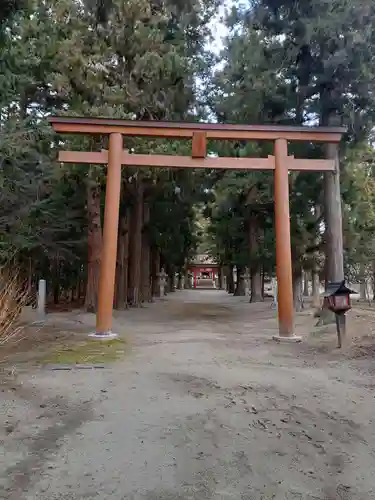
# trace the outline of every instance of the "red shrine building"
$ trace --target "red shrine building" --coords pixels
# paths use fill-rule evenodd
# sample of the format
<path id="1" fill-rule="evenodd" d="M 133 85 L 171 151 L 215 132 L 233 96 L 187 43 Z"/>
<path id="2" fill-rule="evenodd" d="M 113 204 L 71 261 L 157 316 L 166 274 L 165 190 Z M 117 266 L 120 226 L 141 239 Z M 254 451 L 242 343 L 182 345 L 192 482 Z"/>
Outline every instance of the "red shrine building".
<path id="1" fill-rule="evenodd" d="M 219 265 L 210 257 L 204 254 L 196 256 L 195 260 L 188 265 L 188 271 L 190 276 L 192 276 L 192 284 L 193 288 L 216 288 L 219 271 Z"/>

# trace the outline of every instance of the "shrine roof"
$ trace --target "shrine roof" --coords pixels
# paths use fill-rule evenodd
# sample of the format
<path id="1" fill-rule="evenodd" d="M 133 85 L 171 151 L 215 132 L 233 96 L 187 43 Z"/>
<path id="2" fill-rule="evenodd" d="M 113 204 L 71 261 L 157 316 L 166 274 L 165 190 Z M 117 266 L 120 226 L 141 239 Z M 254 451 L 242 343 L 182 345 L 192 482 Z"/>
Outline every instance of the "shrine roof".
<path id="1" fill-rule="evenodd" d="M 218 263 L 211 257 L 207 255 L 203 254 L 198 254 L 189 264 L 189 265 L 202 266 L 218 266 Z"/>

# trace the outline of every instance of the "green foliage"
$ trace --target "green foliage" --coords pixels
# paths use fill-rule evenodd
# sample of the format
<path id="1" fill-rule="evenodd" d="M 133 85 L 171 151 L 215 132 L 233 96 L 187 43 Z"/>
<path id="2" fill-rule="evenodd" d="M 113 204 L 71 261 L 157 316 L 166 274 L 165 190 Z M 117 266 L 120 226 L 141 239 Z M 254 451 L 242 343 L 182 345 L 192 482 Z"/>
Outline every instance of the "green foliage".
<path id="1" fill-rule="evenodd" d="M 369 242 L 367 227 L 371 228 L 373 219 L 373 199 L 367 194 L 359 196 L 358 191 L 363 192 L 364 177 L 371 185 L 373 174 L 362 168 L 362 161 L 355 144 L 366 139 L 373 126 L 375 85 L 373 61 L 375 53 L 374 31 L 375 9 L 373 2 L 356 0 L 314 0 L 310 2 L 283 0 L 259 0 L 232 7 L 226 20 L 229 32 L 221 55 L 222 63 L 214 75 L 210 89 L 208 104 L 219 121 L 246 123 L 267 122 L 306 125 L 317 123 L 322 125 L 341 124 L 348 126 L 346 145 L 354 150 L 344 158 L 345 216 L 347 268 L 354 269 L 353 262 L 372 259 L 372 246 Z M 212 251 L 227 263 L 242 265 L 249 244 L 246 238 L 241 237 L 252 212 L 264 206 L 268 208 L 264 217 L 258 219 L 264 236 L 260 243 L 265 252 L 259 263 L 266 268 L 274 259 L 274 247 L 272 203 L 272 180 L 259 173 L 245 174 L 242 178 L 227 172 L 215 187 L 216 199 L 211 217 Z M 317 215 L 316 207 L 323 204 L 322 177 L 314 173 L 291 173 L 290 178 L 291 233 L 294 270 L 298 273 L 301 267 L 308 269 L 321 262 L 319 256 L 324 244 L 324 217 Z M 290 153 L 300 157 L 314 158 L 323 156 L 320 148 L 302 144 L 289 146 Z M 247 156 L 273 154 L 265 145 L 247 150 L 244 144 L 238 144 L 236 150 Z M 244 201 L 255 184 L 257 193 L 250 203 L 251 210 L 245 211 Z M 255 259 L 250 248 L 250 259 Z"/>
<path id="2" fill-rule="evenodd" d="M 375 259 L 375 244 L 374 240 L 375 226 L 375 154 L 372 148 L 360 143 L 355 149 L 350 151 L 346 160 L 346 166 L 342 181 L 344 208 L 344 244 L 346 252 L 346 275 L 353 279 L 362 280 L 371 276 L 373 272 L 373 263 Z"/>

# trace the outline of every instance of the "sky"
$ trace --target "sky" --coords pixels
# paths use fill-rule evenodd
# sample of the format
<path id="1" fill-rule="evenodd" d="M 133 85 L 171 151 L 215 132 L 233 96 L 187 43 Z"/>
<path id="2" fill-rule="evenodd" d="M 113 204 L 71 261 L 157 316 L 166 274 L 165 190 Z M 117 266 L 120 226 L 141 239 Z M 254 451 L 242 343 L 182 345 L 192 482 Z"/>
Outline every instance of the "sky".
<path id="1" fill-rule="evenodd" d="M 206 44 L 206 49 L 213 52 L 214 54 L 219 55 L 223 48 L 224 47 L 223 40 L 227 35 L 228 31 L 223 21 L 226 12 L 235 1 L 236 0 L 224 0 L 222 5 L 219 7 L 218 11 L 210 23 L 210 27 L 213 39 L 213 41 Z M 204 83 L 198 76 L 197 81 L 197 85 L 200 91 L 204 93 Z M 224 61 L 219 61 L 212 69 L 212 71 L 219 69 L 223 65 Z M 209 121 L 216 121 L 216 116 L 210 116 Z"/>
<path id="2" fill-rule="evenodd" d="M 214 52 L 215 54 L 219 54 L 223 47 L 223 39 L 227 34 L 228 32 L 222 20 L 225 14 L 225 10 L 229 8 L 232 1 L 230 0 L 225 0 L 223 4 L 219 8 L 218 12 L 211 22 L 210 26 L 214 41 L 208 44 L 208 48 Z"/>

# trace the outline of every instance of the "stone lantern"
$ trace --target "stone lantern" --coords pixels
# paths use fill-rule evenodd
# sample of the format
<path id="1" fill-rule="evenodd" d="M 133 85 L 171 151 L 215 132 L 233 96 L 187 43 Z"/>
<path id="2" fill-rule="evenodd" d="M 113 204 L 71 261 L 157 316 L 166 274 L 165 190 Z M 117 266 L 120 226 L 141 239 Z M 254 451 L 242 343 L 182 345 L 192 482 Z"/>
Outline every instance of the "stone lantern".
<path id="1" fill-rule="evenodd" d="M 351 309 L 351 302 L 350 295 L 357 293 L 349 288 L 345 285 L 345 280 L 337 282 L 329 282 L 324 293 L 324 306 L 335 314 L 336 323 L 338 339 L 338 347 L 341 348 L 342 344 L 342 338 L 345 337 L 346 329 L 346 320 L 345 315 L 347 311 Z"/>
<path id="2" fill-rule="evenodd" d="M 249 296 L 250 294 L 250 275 L 249 270 L 246 266 L 245 271 L 241 278 L 243 279 L 244 290 L 245 292 L 245 296 Z"/>
<path id="3" fill-rule="evenodd" d="M 167 275 L 163 267 L 160 272 L 158 274 L 158 280 L 160 297 L 164 297 L 165 295 L 165 289 L 167 281 Z"/>

